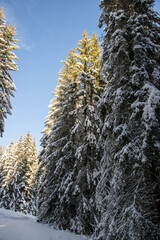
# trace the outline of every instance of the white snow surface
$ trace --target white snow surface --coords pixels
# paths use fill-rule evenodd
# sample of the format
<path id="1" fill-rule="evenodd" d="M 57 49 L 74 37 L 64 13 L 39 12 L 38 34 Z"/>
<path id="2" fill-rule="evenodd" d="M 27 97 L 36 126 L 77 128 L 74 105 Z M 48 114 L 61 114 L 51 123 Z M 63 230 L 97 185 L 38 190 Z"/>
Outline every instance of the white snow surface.
<path id="1" fill-rule="evenodd" d="M 9 210 L 3 209 L 1 207 L 0 212 L 0 240 L 87 240 L 88 238 L 84 236 L 76 235 L 67 231 L 56 230 L 46 225 L 39 223 L 36 222 L 36 217 L 30 216 L 32 215 L 27 215 Z"/>

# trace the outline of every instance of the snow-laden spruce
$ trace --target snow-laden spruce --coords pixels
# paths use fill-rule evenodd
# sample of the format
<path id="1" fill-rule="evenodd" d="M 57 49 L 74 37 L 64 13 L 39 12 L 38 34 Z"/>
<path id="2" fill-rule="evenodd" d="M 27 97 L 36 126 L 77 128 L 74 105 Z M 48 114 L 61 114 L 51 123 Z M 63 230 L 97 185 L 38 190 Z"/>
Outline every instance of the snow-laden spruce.
<path id="1" fill-rule="evenodd" d="M 37 175 L 39 180 L 38 195 L 38 220 L 45 222 L 63 229 L 68 229 L 78 233 L 91 234 L 97 222 L 95 203 L 95 190 L 98 178 L 97 169 L 99 158 L 99 151 L 97 141 L 100 130 L 100 120 L 97 108 L 97 100 L 100 96 L 104 82 L 100 80 L 100 44 L 95 33 L 90 38 L 85 30 L 81 41 L 80 40 L 76 49 L 69 52 L 69 56 L 63 61 L 64 66 L 60 72 L 59 79 L 59 84 L 55 91 L 55 97 L 49 106 L 51 110 L 46 122 L 46 127 L 42 144 L 43 148 L 40 157 L 41 164 Z"/>
<path id="2" fill-rule="evenodd" d="M 17 89 L 16 88 L 13 81 L 9 71 L 13 71 L 17 70 L 17 63 L 13 60 L 17 59 L 16 54 L 12 51 L 18 49 L 18 47 L 16 44 L 17 40 L 13 38 L 16 35 L 15 30 L 15 26 L 10 26 L 6 24 L 3 12 L 3 8 L 1 8 L 0 11 L 0 136 L 2 137 L 4 130 L 4 124 L 5 126 L 4 120 L 7 116 L 7 114 L 11 114 L 12 105 L 11 104 L 10 96 L 14 96 L 13 91 Z"/>
<path id="3" fill-rule="evenodd" d="M 12 140 L 7 149 L 0 157 L 0 168 L 1 172 L 0 173 L 0 207 L 3 207 L 7 209 L 12 209 L 12 210 L 26 213 L 30 213 L 34 215 L 36 214 L 35 188 L 35 175 L 37 170 L 38 164 L 37 153 L 35 139 L 33 141 L 29 131 L 23 140 L 22 135 L 16 145 Z"/>
<path id="4" fill-rule="evenodd" d="M 97 187 L 96 198 L 99 211 L 101 211 L 101 220 L 93 237 L 96 240 L 138 240 L 145 239 L 156 240 L 160 239 L 160 136 L 160 30 L 159 26 L 160 22 L 159 16 L 152 9 L 154 0 L 130 0 L 126 1 L 120 0 L 111 1 L 103 0 L 101 3 L 102 14 L 100 18 L 100 25 L 106 24 L 103 46 L 103 74 L 108 82 L 100 104 L 101 111 L 104 121 L 102 133 L 101 137 L 105 143 L 104 151 L 104 155 L 101 162 L 101 178 Z"/>

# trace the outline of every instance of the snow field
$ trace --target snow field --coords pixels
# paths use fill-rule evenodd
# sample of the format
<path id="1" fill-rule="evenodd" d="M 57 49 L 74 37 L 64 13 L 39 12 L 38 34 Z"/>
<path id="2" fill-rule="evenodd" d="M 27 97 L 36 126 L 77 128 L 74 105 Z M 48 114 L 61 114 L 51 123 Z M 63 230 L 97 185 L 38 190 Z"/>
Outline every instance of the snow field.
<path id="1" fill-rule="evenodd" d="M 22 213 L 14 212 L 10 210 L 2 209 L 1 207 L 0 212 L 0 240 L 85 240 L 89 240 L 87 237 L 83 236 L 76 235 L 67 231 L 56 230 L 46 225 L 39 223 L 36 222 L 36 217 L 34 217 L 30 215 L 26 215 Z"/>

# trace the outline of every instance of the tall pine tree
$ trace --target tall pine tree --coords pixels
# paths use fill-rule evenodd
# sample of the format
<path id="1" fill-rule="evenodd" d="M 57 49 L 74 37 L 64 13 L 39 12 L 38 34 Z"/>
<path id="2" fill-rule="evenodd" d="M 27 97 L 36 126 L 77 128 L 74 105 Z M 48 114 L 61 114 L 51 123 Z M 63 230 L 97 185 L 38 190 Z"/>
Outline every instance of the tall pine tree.
<path id="1" fill-rule="evenodd" d="M 75 212 L 72 221 L 72 226 L 71 230 L 73 230 L 79 233 L 82 233 L 90 235 L 93 231 L 94 228 L 97 223 L 97 214 L 95 210 L 95 189 L 97 184 L 98 178 L 97 179 L 98 174 L 97 169 L 99 162 L 100 154 L 97 141 L 99 135 L 101 122 L 97 108 L 97 99 L 99 99 L 102 88 L 104 84 L 103 81 L 100 81 L 100 52 L 101 54 L 100 44 L 97 37 L 94 33 L 90 38 L 85 30 L 82 39 L 78 43 L 76 56 L 79 61 L 80 66 L 80 70 L 79 75 L 77 79 L 78 86 L 77 105 L 77 112 L 76 123 L 72 131 L 74 131 L 76 140 L 75 145 L 76 150 L 75 155 L 75 161 L 74 166 L 72 172 L 72 179 L 74 179 L 72 186 L 72 190 L 71 194 L 74 195 L 75 208 Z"/>
<path id="2" fill-rule="evenodd" d="M 64 65 L 62 69 L 59 74 L 59 85 L 56 89 L 54 93 L 55 97 L 51 102 L 49 107 L 50 111 L 46 125 L 45 134 L 48 133 L 48 138 L 46 146 L 42 151 L 40 155 L 40 159 L 41 163 L 39 168 L 40 182 L 38 198 L 38 217 L 39 221 L 43 221 L 49 223 L 53 222 L 62 227 L 67 228 L 68 225 L 70 225 L 71 217 L 67 212 L 73 207 L 73 202 L 72 198 L 66 198 L 68 192 L 65 193 L 65 187 L 70 184 L 71 178 L 69 176 L 70 172 L 73 167 L 75 159 L 74 158 L 75 153 L 74 146 L 74 138 L 70 134 L 72 126 L 75 124 L 76 104 L 76 99 L 77 85 L 75 81 L 78 71 L 77 66 L 77 62 L 74 55 L 75 50 L 71 50 L 68 57 L 63 61 Z"/>
<path id="3" fill-rule="evenodd" d="M 122 0 L 102 0 L 101 3 L 102 14 L 100 18 L 100 25 L 106 24 L 103 46 L 104 50 L 102 59 L 103 67 L 103 73 L 108 82 L 100 104 L 101 113 L 104 120 L 103 128 L 101 136 L 105 142 L 104 153 L 101 163 L 101 178 L 97 188 L 97 205 L 100 212 L 101 210 L 101 220 L 93 239 L 98 240 L 124 240 L 128 239 L 133 240 L 148 239 L 153 240 L 160 239 L 160 165 L 160 77 L 160 30 L 159 26 L 160 22 L 159 16 L 152 9 L 154 0 L 130 0 L 126 1 Z"/>
<path id="4" fill-rule="evenodd" d="M 6 161 L 5 147 L 4 146 L 0 146 L 0 190 L 2 188 L 3 180 L 4 182 L 5 172 L 5 159 Z"/>
<path id="5" fill-rule="evenodd" d="M 15 31 L 15 27 L 13 26 L 6 25 L 3 12 L 3 9 L 0 9 L 0 134 L 2 137 L 4 130 L 4 118 L 6 118 L 7 114 L 11 114 L 12 104 L 11 106 L 10 96 L 14 96 L 12 91 L 17 89 L 16 88 L 9 72 L 17 70 L 17 63 L 13 60 L 17 59 L 16 54 L 12 51 L 18 49 L 18 47 L 16 44 L 17 40 L 13 38 L 16 34 Z"/>
<path id="6" fill-rule="evenodd" d="M 26 194 L 25 194 L 27 190 L 26 181 L 26 162 L 24 158 L 24 153 L 23 138 L 21 135 L 16 145 L 15 155 L 16 157 L 16 161 L 14 165 L 13 181 L 13 189 L 14 187 L 13 193 L 14 197 L 13 198 L 12 204 L 10 208 L 16 211 L 26 212 Z"/>
<path id="7" fill-rule="evenodd" d="M 24 138 L 21 136 L 16 144 L 12 141 L 9 145 L 6 151 L 5 150 L 1 157 L 0 168 L 1 171 L 0 176 L 0 206 L 10 209 L 26 213 L 36 214 L 36 191 L 35 178 L 38 166 L 38 160 L 37 156 L 36 143 L 34 138 L 33 141 L 29 131 Z"/>
<path id="8" fill-rule="evenodd" d="M 2 171 L 3 177 L 1 185 L 0 193 L 0 197 L 1 201 L 0 206 L 5 208 L 10 209 L 12 204 L 14 188 L 14 176 L 13 178 L 14 172 L 14 166 L 16 161 L 15 152 L 15 144 L 13 140 L 12 140 L 3 156 L 2 157 L 2 162 L 3 166 Z"/>
<path id="9" fill-rule="evenodd" d="M 81 233 L 91 234 L 96 223 L 96 214 L 94 214 L 95 206 L 94 195 L 97 182 L 97 168 L 98 160 L 97 137 L 99 133 L 100 124 L 100 120 L 98 116 L 96 101 L 98 100 L 104 84 L 100 79 L 100 44 L 96 35 L 94 33 L 90 38 L 85 30 L 81 39 L 75 52 L 71 50 L 69 57 L 64 60 L 64 67 L 60 73 L 59 85 L 56 90 L 55 94 L 55 98 L 52 102 L 51 111 L 49 115 L 48 127 L 49 126 L 48 136 L 45 135 L 45 147 L 42 151 L 40 161 L 42 156 L 42 163 L 39 169 L 43 169 L 39 191 L 39 203 L 38 220 L 55 225 L 62 229 L 69 229 L 74 232 Z M 53 127 L 50 129 L 50 122 Z"/>

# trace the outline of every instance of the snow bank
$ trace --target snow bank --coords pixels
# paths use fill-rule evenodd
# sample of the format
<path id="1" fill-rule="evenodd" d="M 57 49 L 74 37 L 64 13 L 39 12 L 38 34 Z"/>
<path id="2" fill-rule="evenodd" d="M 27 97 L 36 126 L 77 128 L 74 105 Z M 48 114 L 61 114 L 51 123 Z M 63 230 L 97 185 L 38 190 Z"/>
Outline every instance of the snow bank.
<path id="1" fill-rule="evenodd" d="M 0 209 L 0 240 L 87 240 L 88 238 L 84 236 L 82 236 L 76 235 L 66 231 L 62 231 L 53 229 L 46 225 L 41 224 L 36 222 L 36 218 L 30 215 L 26 215 L 22 213 L 14 212 L 10 210 Z"/>

